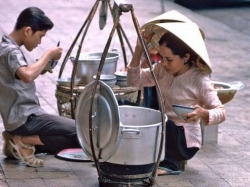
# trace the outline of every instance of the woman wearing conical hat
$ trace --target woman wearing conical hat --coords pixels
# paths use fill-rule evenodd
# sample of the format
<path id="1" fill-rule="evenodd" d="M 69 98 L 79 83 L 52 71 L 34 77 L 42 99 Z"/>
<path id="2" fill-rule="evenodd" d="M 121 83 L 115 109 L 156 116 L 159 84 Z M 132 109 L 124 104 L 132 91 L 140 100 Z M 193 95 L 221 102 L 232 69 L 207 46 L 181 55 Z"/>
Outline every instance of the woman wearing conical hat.
<path id="1" fill-rule="evenodd" d="M 160 58 L 159 62 L 153 65 L 153 70 L 160 88 L 164 102 L 165 112 L 168 117 L 166 124 L 165 159 L 160 162 L 160 166 L 157 171 L 157 175 L 175 174 L 179 174 L 180 170 L 178 164 L 179 161 L 191 159 L 201 147 L 201 132 L 200 121 L 203 120 L 204 125 L 213 125 L 218 124 L 224 121 L 226 116 L 224 107 L 219 99 L 215 90 L 210 80 L 210 75 L 212 71 L 202 34 L 198 26 L 192 22 L 170 22 L 166 23 L 152 23 L 144 25 L 142 34 L 146 44 L 150 44 L 158 50 L 158 54 Z M 142 46 L 137 42 L 134 55 L 128 67 L 127 81 L 131 86 L 144 87 L 155 86 L 155 81 L 151 73 L 150 69 L 141 68 L 140 60 L 143 54 Z M 173 110 L 173 104 L 178 105 L 182 105 L 195 108 L 193 112 L 186 113 L 178 117 Z"/>

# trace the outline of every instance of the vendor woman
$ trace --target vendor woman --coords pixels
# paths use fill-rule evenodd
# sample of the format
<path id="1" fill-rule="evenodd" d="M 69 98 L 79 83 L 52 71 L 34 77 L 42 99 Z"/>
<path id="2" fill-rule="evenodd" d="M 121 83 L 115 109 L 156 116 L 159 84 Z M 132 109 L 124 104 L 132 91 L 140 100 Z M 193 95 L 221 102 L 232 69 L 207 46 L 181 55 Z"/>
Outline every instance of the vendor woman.
<path id="1" fill-rule="evenodd" d="M 165 138 L 166 136 L 165 147 L 165 158 L 160 163 L 157 173 L 159 175 L 180 174 L 180 170 L 178 165 L 179 161 L 191 159 L 201 147 L 201 131 L 200 122 L 203 121 L 204 125 L 215 125 L 221 123 L 225 120 L 226 115 L 224 107 L 218 97 L 217 92 L 211 82 L 210 75 L 212 71 L 205 45 L 199 28 L 195 23 L 173 22 L 167 23 L 153 24 L 154 29 L 148 30 L 148 32 L 142 31 L 142 34 L 145 44 L 156 44 L 154 47 L 158 50 L 158 54 L 160 58 L 159 62 L 154 64 L 152 68 L 159 86 L 162 96 L 165 112 L 168 118 L 166 125 Z M 140 63 L 143 58 L 143 48 L 138 40 L 133 57 L 128 67 L 127 81 L 130 86 L 143 87 L 148 87 L 155 86 L 155 81 L 149 68 L 142 68 Z M 186 113 L 179 117 L 173 111 L 173 104 L 186 106 L 194 108 L 194 112 Z M 153 26 L 149 24 L 150 28 Z"/>

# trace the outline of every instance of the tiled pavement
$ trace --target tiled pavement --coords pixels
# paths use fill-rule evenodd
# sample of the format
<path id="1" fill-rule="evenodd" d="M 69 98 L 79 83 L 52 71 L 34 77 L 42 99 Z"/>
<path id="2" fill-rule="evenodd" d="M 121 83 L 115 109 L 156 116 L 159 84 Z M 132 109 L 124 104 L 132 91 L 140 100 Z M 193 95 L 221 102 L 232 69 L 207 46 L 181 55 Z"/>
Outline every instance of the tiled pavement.
<path id="1" fill-rule="evenodd" d="M 171 176 L 157 177 L 155 186 L 166 187 L 246 187 L 250 186 L 250 121 L 249 108 L 250 96 L 249 88 L 250 84 L 249 77 L 249 56 L 250 42 L 249 38 L 245 35 L 229 28 L 221 23 L 208 19 L 169 1 L 159 0 L 127 0 L 128 3 L 133 3 L 136 15 L 141 25 L 148 20 L 166 11 L 174 9 L 182 13 L 197 23 L 203 29 L 206 34 L 206 43 L 214 72 L 212 76 L 213 80 L 225 82 L 242 81 L 245 85 L 245 89 L 238 91 L 233 100 L 225 105 L 228 114 L 225 122 L 219 125 L 218 139 L 218 143 L 211 143 L 203 145 L 201 149 L 194 158 L 189 161 L 186 166 L 186 170 L 179 176 Z M 45 161 L 44 167 L 35 169 L 26 166 L 18 161 L 8 160 L 1 154 L 0 157 L 0 187 L 8 187 L 98 187 L 98 177 L 96 169 L 91 162 L 72 162 L 60 160 L 51 155 L 40 155 Z M 83 22 L 86 18 L 95 1 L 91 0 L 75 0 L 67 1 L 57 0 L 53 1 L 45 0 L 34 1 L 26 0 L 19 1 L 13 0 L 9 0 L 1 3 L 0 33 L 10 33 L 16 18 L 20 11 L 29 6 L 37 6 L 43 9 L 55 23 L 55 27 L 51 30 L 43 40 L 43 43 L 31 53 L 26 53 L 28 60 L 35 60 L 48 47 L 56 45 L 59 39 L 65 52 L 66 52 Z M 60 61 L 53 74 L 48 74 L 41 76 L 37 79 L 37 92 L 42 106 L 50 113 L 57 114 L 57 101 L 55 97 L 56 81 L 60 67 Z M 111 16 L 109 14 L 107 26 L 101 32 L 98 27 L 98 18 L 94 19 L 84 44 L 83 50 L 91 52 L 102 51 L 104 45 L 112 24 Z M 121 22 L 132 45 L 136 42 L 136 37 L 131 18 L 129 13 L 125 13 L 121 18 Z M 72 68 L 70 61 L 62 76 L 69 76 Z M 119 49 L 119 43 L 116 35 L 111 47 Z M 118 68 L 122 68 L 123 62 L 119 60 Z M 3 126 L 0 122 L 0 129 L 3 130 Z M 2 146 L 2 139 L 0 143 Z"/>

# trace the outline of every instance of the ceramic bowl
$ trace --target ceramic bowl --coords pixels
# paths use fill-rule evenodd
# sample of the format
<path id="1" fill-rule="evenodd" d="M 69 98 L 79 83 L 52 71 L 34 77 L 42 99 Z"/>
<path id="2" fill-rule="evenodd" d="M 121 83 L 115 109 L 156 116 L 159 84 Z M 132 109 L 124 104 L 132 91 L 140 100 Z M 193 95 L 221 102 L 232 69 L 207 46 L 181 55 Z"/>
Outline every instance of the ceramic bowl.
<path id="1" fill-rule="evenodd" d="M 59 78 L 57 81 L 58 85 L 61 86 L 70 87 L 71 82 L 71 78 Z M 79 83 L 80 79 L 79 78 L 75 78 L 74 82 L 74 86 L 75 86 Z"/>
<path id="2" fill-rule="evenodd" d="M 100 79 L 101 81 L 105 83 L 111 88 L 113 88 L 115 86 L 116 82 L 117 82 L 116 77 L 115 75 L 107 74 L 101 74 Z M 96 79 L 96 75 L 94 75 L 93 78 Z"/>
<path id="3" fill-rule="evenodd" d="M 194 108 L 180 105 L 174 105 L 176 104 L 172 105 L 173 106 L 173 110 L 176 114 L 177 116 L 181 118 L 182 115 L 186 113 L 189 113 L 194 111 Z"/>
<path id="4" fill-rule="evenodd" d="M 121 87 L 128 87 L 127 80 L 127 72 L 125 71 L 121 71 L 119 72 L 115 72 L 116 80 L 117 78 L 117 83 L 116 84 Z"/>
<path id="5" fill-rule="evenodd" d="M 116 77 L 117 80 L 124 80 L 122 81 L 127 80 L 127 72 L 126 71 L 122 71 L 120 72 L 116 72 L 114 73 Z"/>
<path id="6" fill-rule="evenodd" d="M 128 87 L 127 80 L 117 80 L 117 83 L 116 84 L 121 87 Z"/>
<path id="7" fill-rule="evenodd" d="M 214 86 L 214 87 L 217 92 L 217 94 L 219 98 L 222 103 L 223 104 L 224 104 L 230 101 L 234 98 L 234 96 L 236 93 L 237 89 L 233 87 L 229 84 L 222 82 L 215 81 L 211 81 Z"/>

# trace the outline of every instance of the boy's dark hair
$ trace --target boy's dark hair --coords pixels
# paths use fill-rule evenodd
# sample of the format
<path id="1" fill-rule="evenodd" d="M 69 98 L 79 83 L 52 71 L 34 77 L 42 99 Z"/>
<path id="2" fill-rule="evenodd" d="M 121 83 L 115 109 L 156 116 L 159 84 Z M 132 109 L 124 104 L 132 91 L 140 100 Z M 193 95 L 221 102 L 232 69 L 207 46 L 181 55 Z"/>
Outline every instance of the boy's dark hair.
<path id="1" fill-rule="evenodd" d="M 53 23 L 45 14 L 42 10 L 36 7 L 31 7 L 24 9 L 19 15 L 15 26 L 15 30 L 18 30 L 24 27 L 31 27 L 31 28 L 34 34 L 37 31 L 49 30 L 53 28 L 54 24 Z"/>

